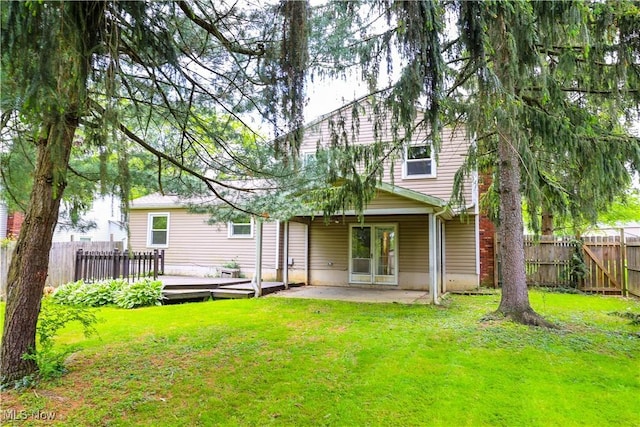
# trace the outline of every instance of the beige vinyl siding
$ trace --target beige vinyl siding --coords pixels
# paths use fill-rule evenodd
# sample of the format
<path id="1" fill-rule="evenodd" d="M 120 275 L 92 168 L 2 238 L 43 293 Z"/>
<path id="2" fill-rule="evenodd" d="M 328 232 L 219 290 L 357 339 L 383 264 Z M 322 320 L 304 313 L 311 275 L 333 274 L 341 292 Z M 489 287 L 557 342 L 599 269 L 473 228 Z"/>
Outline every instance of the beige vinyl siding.
<path id="1" fill-rule="evenodd" d="M 367 206 L 367 210 L 388 210 L 393 209 L 399 211 L 403 209 L 419 209 L 423 210 L 429 208 L 423 203 L 383 191 L 378 190 L 375 197 Z"/>
<path id="2" fill-rule="evenodd" d="M 279 265 L 275 262 L 275 258 L 277 250 L 276 248 L 278 233 L 278 228 L 279 224 L 276 222 L 264 222 L 263 225 L 262 265 L 263 269 L 275 270 L 281 268 L 281 265 Z M 255 257 L 255 239 L 251 239 L 253 250 L 251 256 L 252 261 Z M 255 224 L 254 226 L 254 237 L 255 235 Z"/>
<path id="3" fill-rule="evenodd" d="M 139 209 L 130 211 L 130 240 L 133 251 L 147 250 L 147 222 L 149 213 L 169 213 L 169 244 L 165 251 L 165 264 L 180 266 L 209 267 L 217 267 L 234 260 L 240 264 L 241 269 L 253 271 L 255 254 L 255 238 L 228 238 L 227 223 L 219 223 L 211 225 L 207 224 L 207 215 L 188 213 L 186 209 L 159 209 L 155 210 Z M 276 222 L 266 222 L 263 228 L 263 269 L 275 269 L 275 250 Z"/>
<path id="4" fill-rule="evenodd" d="M 475 232 L 475 216 L 468 216 L 467 218 L 463 218 L 461 223 L 460 218 L 455 218 L 447 222 L 445 226 L 445 247 L 446 253 L 445 260 L 447 273 L 456 274 L 476 274 L 476 255 Z"/>
<path id="5" fill-rule="evenodd" d="M 325 225 L 323 218 L 315 218 L 310 225 L 309 236 L 310 240 L 309 257 L 309 266 L 311 270 L 329 270 L 348 271 L 348 246 L 349 242 L 348 233 L 349 228 L 348 224 L 356 221 L 354 219 L 347 217 L 345 222 L 340 218 Z"/>
<path id="6" fill-rule="evenodd" d="M 395 185 L 440 198 L 446 201 L 450 200 L 455 174 L 462 164 L 467 153 L 470 142 L 463 128 L 456 129 L 446 128 L 442 134 L 441 148 L 435 168 L 436 178 L 403 178 L 403 152 L 395 153 L 393 175 L 387 163 L 382 181 Z M 376 138 L 373 119 L 364 112 L 360 113 L 359 126 L 353 121 L 350 107 L 334 113 L 332 117 L 335 123 L 342 121 L 350 142 L 356 144 L 366 144 L 374 142 Z M 331 145 L 332 132 L 329 124 L 331 118 L 327 117 L 307 128 L 300 150 L 302 154 L 315 152 L 318 146 L 327 146 Z M 390 124 L 388 119 L 379 125 L 377 133 L 378 140 L 387 140 L 391 137 L 389 132 Z M 465 196 L 468 206 L 474 201 L 472 195 L 472 183 L 470 178 L 465 185 L 466 189 Z M 414 134 L 412 141 L 417 142 L 425 141 L 426 132 L 422 131 Z M 340 140 L 339 145 L 344 143 Z"/>
<path id="7" fill-rule="evenodd" d="M 348 281 L 349 253 L 349 225 L 358 223 L 357 218 L 353 216 L 342 217 L 338 216 L 327 225 L 322 218 L 317 218 L 312 221 L 310 228 L 310 258 L 311 284 L 317 283 L 339 285 L 346 285 Z M 398 224 L 398 233 L 399 287 L 403 287 L 402 278 L 404 273 L 420 273 L 424 279 L 423 287 L 427 287 L 429 264 L 429 246 L 428 215 L 369 215 L 365 217 L 364 225 L 383 224 Z M 328 278 L 342 279 L 332 283 Z M 339 276 L 337 272 L 345 272 Z"/>
<path id="8" fill-rule="evenodd" d="M 420 178 L 416 179 L 408 178 L 403 178 L 403 163 L 402 159 L 396 159 L 394 169 L 394 181 L 395 185 L 440 198 L 447 201 L 451 198 L 455 174 L 462 165 L 465 159 L 469 145 L 468 141 L 463 130 L 459 129 L 455 131 L 450 128 L 445 128 L 442 134 L 441 149 L 438 155 L 438 160 L 436 166 L 436 178 Z M 465 196 L 468 205 L 472 203 L 472 187 L 470 179 L 466 184 L 466 189 Z M 417 141 L 421 140 L 425 137 L 418 134 Z"/>
<path id="9" fill-rule="evenodd" d="M 410 272 L 425 273 L 425 279 L 429 269 L 429 236 L 428 215 L 408 215 L 400 217 L 399 226 L 399 268 L 401 272 Z"/>
<path id="10" fill-rule="evenodd" d="M 307 226 L 303 223 L 293 221 L 289 221 L 289 252 L 288 256 L 293 259 L 293 265 L 289 267 L 289 274 L 291 281 L 304 282 L 306 279 L 305 275 L 306 261 L 305 257 L 307 252 L 306 245 L 307 244 L 306 235 Z"/>

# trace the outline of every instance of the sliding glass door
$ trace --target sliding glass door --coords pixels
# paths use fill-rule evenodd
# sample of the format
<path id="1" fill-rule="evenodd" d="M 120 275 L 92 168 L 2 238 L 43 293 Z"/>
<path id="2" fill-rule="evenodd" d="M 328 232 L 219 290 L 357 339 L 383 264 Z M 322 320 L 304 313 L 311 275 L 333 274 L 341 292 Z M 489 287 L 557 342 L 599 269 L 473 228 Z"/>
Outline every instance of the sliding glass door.
<path id="1" fill-rule="evenodd" d="M 357 225 L 350 225 L 350 250 L 349 279 L 352 283 L 375 284 L 384 284 L 397 285 L 397 254 L 397 224 L 372 224 L 363 226 Z"/>

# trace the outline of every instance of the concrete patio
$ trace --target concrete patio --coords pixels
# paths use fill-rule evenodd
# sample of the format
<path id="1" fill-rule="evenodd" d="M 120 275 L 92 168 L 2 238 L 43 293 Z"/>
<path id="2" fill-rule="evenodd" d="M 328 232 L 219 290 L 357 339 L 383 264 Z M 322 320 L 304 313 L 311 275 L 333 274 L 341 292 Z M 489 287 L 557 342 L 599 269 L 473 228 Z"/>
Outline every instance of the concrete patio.
<path id="1" fill-rule="evenodd" d="M 429 293 L 424 291 L 403 290 L 393 289 L 374 289 L 351 287 L 342 287 L 314 286 L 303 286 L 280 291 L 269 295 L 269 297 L 292 298 L 318 299 L 374 303 L 391 303 L 414 304 L 430 304 Z"/>
<path id="2" fill-rule="evenodd" d="M 283 282 L 262 282 L 263 296 L 287 298 L 319 299 L 357 302 L 378 303 L 425 304 L 430 304 L 429 293 L 425 291 L 390 289 L 373 289 L 364 287 L 310 286 L 290 285 L 290 289 L 284 289 Z M 205 300 L 209 298 L 250 298 L 255 295 L 249 279 L 243 278 L 219 278 L 184 276 L 160 276 L 159 279 L 165 284 L 164 295 L 167 301 L 196 300 Z"/>

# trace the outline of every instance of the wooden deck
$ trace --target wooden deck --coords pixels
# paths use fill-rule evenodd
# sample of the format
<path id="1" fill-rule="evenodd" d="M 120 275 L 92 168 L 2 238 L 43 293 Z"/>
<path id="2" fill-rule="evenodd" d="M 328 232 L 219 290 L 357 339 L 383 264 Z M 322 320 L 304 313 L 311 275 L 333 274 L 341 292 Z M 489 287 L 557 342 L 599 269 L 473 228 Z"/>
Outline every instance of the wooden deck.
<path id="1" fill-rule="evenodd" d="M 204 301 L 210 299 L 251 298 L 255 296 L 255 292 L 250 279 L 242 278 L 210 278 L 183 276 L 160 276 L 159 279 L 164 283 L 163 294 L 165 303 L 169 303 L 195 301 Z M 272 293 L 285 289 L 284 283 L 280 282 L 262 282 L 262 295 L 266 295 Z"/>

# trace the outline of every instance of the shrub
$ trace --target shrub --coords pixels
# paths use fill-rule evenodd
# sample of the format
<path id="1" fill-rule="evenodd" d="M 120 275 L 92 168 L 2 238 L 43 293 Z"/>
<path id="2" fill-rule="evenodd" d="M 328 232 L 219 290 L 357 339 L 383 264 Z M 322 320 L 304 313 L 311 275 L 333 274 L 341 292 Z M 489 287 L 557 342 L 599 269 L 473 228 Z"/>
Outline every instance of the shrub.
<path id="1" fill-rule="evenodd" d="M 83 293 L 85 284 L 83 280 L 78 281 L 69 283 L 59 286 L 53 294 L 53 301 L 59 304 L 70 305 L 81 305 L 80 301 Z"/>
<path id="2" fill-rule="evenodd" d="M 98 307 L 110 304 L 115 304 L 123 308 L 131 308 L 152 305 L 159 305 L 162 297 L 162 282 L 145 279 L 136 282 L 130 283 L 122 279 L 116 279 L 91 283 L 86 283 L 82 280 L 66 284 L 59 287 L 54 294 L 53 298 L 56 303 L 66 305 Z"/>
<path id="3" fill-rule="evenodd" d="M 107 305 L 115 303 L 114 298 L 115 293 L 119 289 L 126 285 L 126 281 L 117 278 L 116 280 L 102 281 L 91 284 L 86 284 L 82 289 L 82 305 L 85 305 L 95 307 Z"/>
<path id="4" fill-rule="evenodd" d="M 163 283 L 157 280 L 156 281 L 145 279 L 143 280 L 131 283 L 126 283 L 114 293 L 114 301 L 117 306 L 124 308 L 131 308 L 154 305 L 161 305 Z"/>
<path id="5" fill-rule="evenodd" d="M 36 350 L 23 356 L 24 359 L 33 360 L 38 367 L 38 376 L 43 379 L 52 379 L 60 376 L 66 372 L 64 362 L 67 356 L 74 351 L 73 347 L 68 346 L 54 349 L 54 339 L 61 329 L 71 322 L 78 322 L 82 325 L 84 334 L 87 338 L 96 332 L 94 325 L 97 321 L 94 313 L 84 308 L 76 306 L 68 306 L 57 304 L 51 296 L 42 298 L 41 308 L 36 329 L 38 344 Z"/>

